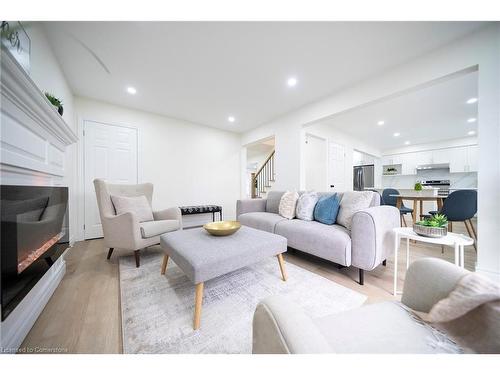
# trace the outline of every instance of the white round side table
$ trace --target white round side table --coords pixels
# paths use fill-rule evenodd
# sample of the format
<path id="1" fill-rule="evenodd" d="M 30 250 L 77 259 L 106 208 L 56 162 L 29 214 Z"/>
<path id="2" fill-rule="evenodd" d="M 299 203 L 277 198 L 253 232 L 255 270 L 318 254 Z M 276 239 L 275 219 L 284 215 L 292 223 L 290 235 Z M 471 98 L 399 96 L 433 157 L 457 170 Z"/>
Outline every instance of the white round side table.
<path id="1" fill-rule="evenodd" d="M 427 243 L 454 247 L 455 251 L 454 258 L 455 265 L 464 268 L 464 248 L 469 245 L 473 245 L 474 241 L 473 239 L 467 236 L 460 234 L 449 232 L 446 236 L 438 238 L 433 238 L 421 236 L 415 233 L 412 228 L 407 227 L 393 228 L 395 240 L 394 245 L 394 285 L 393 294 L 396 295 L 401 292 L 397 291 L 398 254 L 401 239 L 406 238 L 406 269 L 409 269 L 409 258 L 410 248 L 409 244 L 411 240 Z"/>

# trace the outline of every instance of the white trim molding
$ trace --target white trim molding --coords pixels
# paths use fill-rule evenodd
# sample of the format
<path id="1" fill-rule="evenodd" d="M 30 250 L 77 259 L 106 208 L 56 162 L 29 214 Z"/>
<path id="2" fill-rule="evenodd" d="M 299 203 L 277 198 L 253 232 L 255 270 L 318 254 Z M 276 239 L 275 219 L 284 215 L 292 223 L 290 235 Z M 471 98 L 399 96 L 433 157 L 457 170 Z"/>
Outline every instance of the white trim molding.
<path id="1" fill-rule="evenodd" d="M 0 160 L 0 171 L 1 183 L 11 185 L 64 186 L 69 171 L 65 164 L 66 156 L 66 147 L 78 140 L 76 135 L 9 52 L 2 45 L 1 57 Z M 63 253 L 9 315 L 0 325 L 0 347 L 2 351 L 15 352 L 21 344 L 59 284 L 65 273 L 66 267 Z"/>

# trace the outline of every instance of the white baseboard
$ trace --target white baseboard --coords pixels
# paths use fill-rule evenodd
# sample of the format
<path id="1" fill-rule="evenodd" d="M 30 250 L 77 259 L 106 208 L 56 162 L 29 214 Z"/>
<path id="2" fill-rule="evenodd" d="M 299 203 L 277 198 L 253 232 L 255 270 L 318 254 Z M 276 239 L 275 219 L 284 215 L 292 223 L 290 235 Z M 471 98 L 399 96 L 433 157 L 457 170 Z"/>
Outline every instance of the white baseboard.
<path id="1" fill-rule="evenodd" d="M 0 325 L 0 353 L 15 353 L 20 346 L 34 324 L 52 295 L 65 274 L 66 268 L 66 264 L 63 253 L 56 261 L 19 304 Z"/>

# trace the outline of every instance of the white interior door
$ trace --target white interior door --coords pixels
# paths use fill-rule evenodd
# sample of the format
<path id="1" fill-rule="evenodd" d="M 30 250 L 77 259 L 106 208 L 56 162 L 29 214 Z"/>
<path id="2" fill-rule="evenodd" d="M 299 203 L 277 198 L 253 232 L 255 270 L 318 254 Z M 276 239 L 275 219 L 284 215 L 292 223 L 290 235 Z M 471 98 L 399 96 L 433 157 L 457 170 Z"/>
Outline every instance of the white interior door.
<path id="1" fill-rule="evenodd" d="M 137 162 L 137 129 L 100 123 L 91 121 L 84 121 L 84 208 L 85 214 L 84 239 L 102 237 L 102 229 L 93 182 L 94 178 L 101 178 L 111 183 L 134 184 L 138 183 Z"/>
<path id="2" fill-rule="evenodd" d="M 306 182 L 305 180 L 306 190 L 325 191 L 327 186 L 327 155 L 326 140 L 310 134 L 306 134 L 305 157 Z"/>
<path id="3" fill-rule="evenodd" d="M 341 192 L 345 191 L 345 149 L 344 145 L 338 144 L 333 142 L 329 142 L 328 158 L 329 174 L 329 186 L 331 190 Z"/>

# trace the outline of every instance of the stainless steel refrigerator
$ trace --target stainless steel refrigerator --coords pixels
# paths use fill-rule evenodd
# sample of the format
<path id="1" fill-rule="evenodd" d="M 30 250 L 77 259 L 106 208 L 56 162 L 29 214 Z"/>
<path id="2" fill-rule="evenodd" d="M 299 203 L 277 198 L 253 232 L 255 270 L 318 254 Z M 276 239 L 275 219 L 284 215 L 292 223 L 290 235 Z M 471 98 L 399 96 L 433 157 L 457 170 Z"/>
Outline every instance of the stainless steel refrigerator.
<path id="1" fill-rule="evenodd" d="M 369 188 L 374 188 L 374 165 L 363 165 L 361 166 L 357 166 L 353 167 L 353 187 L 355 191 L 362 191 Z"/>

